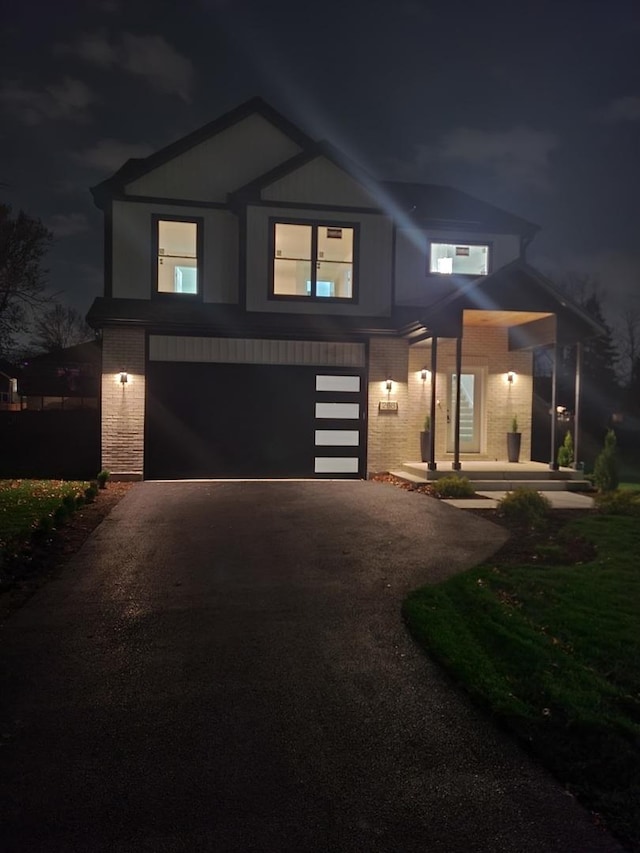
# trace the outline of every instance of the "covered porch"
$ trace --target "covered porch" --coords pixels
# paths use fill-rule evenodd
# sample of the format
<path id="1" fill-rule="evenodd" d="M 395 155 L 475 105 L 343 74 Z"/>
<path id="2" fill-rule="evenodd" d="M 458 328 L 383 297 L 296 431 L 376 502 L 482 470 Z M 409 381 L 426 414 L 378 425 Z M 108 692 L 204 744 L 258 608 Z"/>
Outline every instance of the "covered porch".
<path id="1" fill-rule="evenodd" d="M 577 350 L 574 412 L 574 459 L 579 460 L 578 429 L 580 406 L 581 341 L 600 332 L 598 325 L 578 307 L 569 304 L 548 280 L 523 262 L 517 262 L 484 279 L 478 279 L 432 307 L 423 321 L 412 324 L 403 330 L 409 343 L 409 399 L 414 427 L 421 435 L 421 448 L 410 443 L 401 469 L 425 482 L 458 471 L 479 482 L 500 483 L 499 488 L 513 488 L 504 483 L 527 483 L 539 489 L 539 483 L 557 483 L 559 488 L 570 488 L 573 482 L 584 485 L 582 474 L 576 467 L 560 470 L 555 457 L 561 438 L 557 434 L 556 368 L 558 347 L 575 344 Z M 549 410 L 548 458 L 531 460 L 534 352 L 543 347 L 549 352 L 552 369 L 552 397 Z M 514 456 L 511 432 L 518 434 L 519 455 Z"/>

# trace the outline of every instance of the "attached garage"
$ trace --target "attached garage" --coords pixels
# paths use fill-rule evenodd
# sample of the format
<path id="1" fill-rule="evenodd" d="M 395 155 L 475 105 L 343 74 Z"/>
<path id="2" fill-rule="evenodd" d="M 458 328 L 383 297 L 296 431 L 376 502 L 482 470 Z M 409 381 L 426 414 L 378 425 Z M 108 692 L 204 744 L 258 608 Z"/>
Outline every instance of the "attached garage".
<path id="1" fill-rule="evenodd" d="M 251 340 L 150 336 L 146 380 L 145 429 L 145 479 L 330 477 L 359 478 L 365 477 L 366 409 L 365 353 L 363 344 L 292 341 Z"/>

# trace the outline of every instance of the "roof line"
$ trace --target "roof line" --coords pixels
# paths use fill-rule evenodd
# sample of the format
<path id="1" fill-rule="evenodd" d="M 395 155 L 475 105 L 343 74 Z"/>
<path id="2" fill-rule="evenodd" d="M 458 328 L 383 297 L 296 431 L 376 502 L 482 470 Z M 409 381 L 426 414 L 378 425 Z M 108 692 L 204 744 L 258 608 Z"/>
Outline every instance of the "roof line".
<path id="1" fill-rule="evenodd" d="M 97 207 L 102 207 L 109 195 L 122 188 L 125 184 L 137 179 L 246 118 L 257 113 L 268 121 L 303 148 L 315 144 L 314 140 L 287 118 L 259 97 L 254 97 L 196 130 L 153 153 L 146 158 L 129 160 L 113 175 L 90 189 Z"/>

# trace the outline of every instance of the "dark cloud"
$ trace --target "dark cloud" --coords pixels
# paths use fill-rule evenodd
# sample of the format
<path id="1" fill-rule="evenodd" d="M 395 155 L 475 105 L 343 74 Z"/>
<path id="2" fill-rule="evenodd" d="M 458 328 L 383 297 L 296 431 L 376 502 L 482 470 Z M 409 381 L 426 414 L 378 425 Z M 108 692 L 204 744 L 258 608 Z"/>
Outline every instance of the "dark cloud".
<path id="1" fill-rule="evenodd" d="M 88 115 L 88 108 L 96 99 L 95 95 L 85 83 L 75 78 L 65 77 L 61 82 L 41 88 L 31 88 L 18 81 L 6 82 L 0 91 L 0 102 L 23 123 L 30 126 L 38 125 L 48 120 L 85 120 Z"/>
<path id="2" fill-rule="evenodd" d="M 195 78 L 195 69 L 190 59 L 177 51 L 162 35 L 136 35 L 130 32 L 124 32 L 112 39 L 104 32 L 82 33 L 73 43 L 57 45 L 56 52 L 60 55 L 73 55 L 104 70 L 118 69 L 141 78 L 157 91 L 164 94 L 176 95 L 186 102 L 190 102 Z"/>

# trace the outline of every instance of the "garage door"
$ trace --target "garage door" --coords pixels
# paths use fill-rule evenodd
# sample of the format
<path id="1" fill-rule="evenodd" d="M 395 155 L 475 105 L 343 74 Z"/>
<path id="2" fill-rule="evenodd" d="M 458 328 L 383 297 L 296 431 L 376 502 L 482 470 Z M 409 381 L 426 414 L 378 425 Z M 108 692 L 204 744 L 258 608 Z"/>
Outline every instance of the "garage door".
<path id="1" fill-rule="evenodd" d="M 149 479 L 275 477 L 322 477 L 357 478 L 365 476 L 366 397 L 364 371 L 356 369 L 292 365 L 207 363 L 150 361 L 147 367 L 145 430 L 145 477 Z"/>

